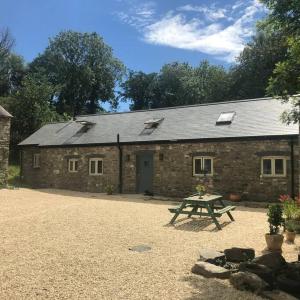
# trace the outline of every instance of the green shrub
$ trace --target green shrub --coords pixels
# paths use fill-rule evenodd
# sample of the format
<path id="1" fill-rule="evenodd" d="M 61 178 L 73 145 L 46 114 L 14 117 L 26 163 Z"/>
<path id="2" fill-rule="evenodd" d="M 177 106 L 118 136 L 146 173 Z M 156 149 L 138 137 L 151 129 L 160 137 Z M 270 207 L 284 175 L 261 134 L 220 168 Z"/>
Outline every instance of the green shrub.
<path id="1" fill-rule="evenodd" d="M 274 205 L 270 205 L 268 211 L 267 216 L 268 214 L 268 219 L 270 232 L 271 236 L 273 234 L 278 234 L 280 227 L 283 225 L 284 221 L 283 216 L 282 218 L 283 213 L 283 209 L 281 205 L 279 204 L 272 204 Z"/>

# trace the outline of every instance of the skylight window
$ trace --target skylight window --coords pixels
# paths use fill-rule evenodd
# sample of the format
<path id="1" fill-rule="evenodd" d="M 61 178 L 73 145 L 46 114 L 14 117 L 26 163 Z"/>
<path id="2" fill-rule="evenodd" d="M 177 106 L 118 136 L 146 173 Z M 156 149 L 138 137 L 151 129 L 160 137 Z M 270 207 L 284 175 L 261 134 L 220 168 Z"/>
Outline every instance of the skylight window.
<path id="1" fill-rule="evenodd" d="M 142 132 L 141 131 L 141 135 L 150 135 L 159 125 L 163 120 L 163 118 L 153 118 L 144 122 L 145 126 Z"/>
<path id="2" fill-rule="evenodd" d="M 217 121 L 216 122 L 217 125 L 222 125 L 231 124 L 236 113 L 233 111 L 229 112 L 222 112 L 219 117 Z"/>

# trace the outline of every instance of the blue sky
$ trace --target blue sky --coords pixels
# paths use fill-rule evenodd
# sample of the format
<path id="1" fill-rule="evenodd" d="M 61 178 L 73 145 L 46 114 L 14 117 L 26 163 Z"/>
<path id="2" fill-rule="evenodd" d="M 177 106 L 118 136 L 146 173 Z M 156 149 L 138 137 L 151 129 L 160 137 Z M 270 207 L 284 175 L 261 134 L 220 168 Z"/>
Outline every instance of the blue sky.
<path id="1" fill-rule="evenodd" d="M 267 10 L 256 0 L 211 1 L 181 0 L 158 0 L 154 1 L 132 0 L 1 0 L 0 21 L 0 27 L 8 27 L 16 41 L 15 52 L 23 56 L 28 63 L 37 55 L 44 50 L 48 43 L 48 39 L 56 35 L 59 31 L 70 29 L 85 32 L 91 32 L 95 31 L 103 37 L 106 43 L 113 48 L 115 56 L 119 58 L 128 68 L 147 72 L 158 71 L 163 64 L 174 61 L 188 62 L 196 66 L 201 60 L 206 59 L 215 64 L 219 64 L 228 67 L 242 49 L 253 33 L 255 22 L 264 16 Z"/>

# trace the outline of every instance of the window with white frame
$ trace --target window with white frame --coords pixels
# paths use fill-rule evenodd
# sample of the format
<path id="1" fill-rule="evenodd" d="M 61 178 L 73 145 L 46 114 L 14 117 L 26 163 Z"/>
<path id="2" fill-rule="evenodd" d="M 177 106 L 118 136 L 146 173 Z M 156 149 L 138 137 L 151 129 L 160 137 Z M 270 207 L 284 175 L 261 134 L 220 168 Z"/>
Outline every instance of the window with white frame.
<path id="1" fill-rule="evenodd" d="M 262 176 L 278 177 L 282 177 L 286 176 L 286 158 L 282 157 L 263 157 L 261 161 L 261 172 Z"/>
<path id="2" fill-rule="evenodd" d="M 200 156 L 196 156 L 194 157 L 193 158 L 193 176 L 200 176 L 209 175 L 213 175 L 213 159 L 212 157 Z"/>
<path id="3" fill-rule="evenodd" d="M 89 163 L 89 174 L 92 175 L 102 175 L 103 173 L 103 159 L 101 158 L 90 158 Z"/>
<path id="4" fill-rule="evenodd" d="M 68 171 L 72 173 L 78 172 L 78 159 L 74 158 L 70 159 L 68 161 Z"/>
<path id="5" fill-rule="evenodd" d="M 39 153 L 35 153 L 33 156 L 33 168 L 40 168 L 40 155 Z"/>

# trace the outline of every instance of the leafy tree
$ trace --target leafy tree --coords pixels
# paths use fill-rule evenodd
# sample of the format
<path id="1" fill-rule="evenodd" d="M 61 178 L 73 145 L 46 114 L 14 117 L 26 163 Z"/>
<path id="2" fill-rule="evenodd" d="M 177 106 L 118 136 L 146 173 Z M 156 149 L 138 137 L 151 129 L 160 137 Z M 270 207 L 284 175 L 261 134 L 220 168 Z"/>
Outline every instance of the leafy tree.
<path id="1" fill-rule="evenodd" d="M 122 100 L 132 100 L 131 110 L 141 109 L 167 107 L 219 101 L 226 99 L 229 85 L 227 73 L 222 67 L 210 65 L 207 61 L 203 61 L 195 68 L 186 63 L 173 63 L 164 65 L 161 69 L 159 73 L 154 73 L 146 74 L 142 72 L 130 72 L 128 79 L 122 85 L 122 91 L 120 95 Z"/>
<path id="2" fill-rule="evenodd" d="M 114 88 L 116 84 L 121 78 L 124 70 L 124 66 L 118 59 L 113 56 L 112 50 L 97 33 L 82 33 L 71 31 L 66 31 L 58 34 L 54 39 L 50 39 L 49 45 L 44 52 L 40 55 L 30 64 L 30 72 L 46 75 L 50 83 L 59 88 L 56 92 L 57 96 L 55 103 L 58 113 L 67 113 L 71 115 L 75 115 L 83 112 L 94 113 L 100 108 L 100 102 L 109 101 L 112 105 L 116 105 L 116 101 L 114 93 Z"/>
<path id="3" fill-rule="evenodd" d="M 277 63 L 269 82 L 267 90 L 268 94 L 282 97 L 283 101 L 291 101 L 293 105 L 293 109 L 284 113 L 283 116 L 283 120 L 289 123 L 292 122 L 298 122 L 300 118 L 299 113 L 299 108 L 300 102 L 299 97 L 291 97 L 290 95 L 298 94 L 300 91 L 300 5 L 299 0 L 284 1 L 276 0 L 262 0 L 262 2 L 266 4 L 270 11 L 269 17 L 267 18 L 267 22 L 277 31 L 281 32 L 286 38 L 288 48 L 286 57 Z"/>
<path id="4" fill-rule="evenodd" d="M 230 98 L 237 99 L 244 99 L 264 97 L 266 94 L 266 89 L 268 85 L 268 81 L 272 74 L 275 67 L 278 62 L 285 58 L 287 51 L 287 44 L 285 36 L 281 32 L 274 31 L 269 25 L 264 22 L 259 23 L 257 32 L 251 41 L 246 46 L 237 59 L 237 64 L 231 68 L 229 73 L 230 79 Z"/>
<path id="5" fill-rule="evenodd" d="M 47 80 L 47 78 L 34 75 L 27 75 L 22 82 L 22 87 L 12 95 L 0 98 L 0 104 L 2 105 L 13 115 L 11 133 L 11 142 L 13 147 L 31 134 L 45 124 L 50 122 L 62 120 L 67 118 L 67 115 L 62 116 L 56 113 L 55 109 L 51 103 L 55 92 L 55 90 L 51 84 Z"/>
<path id="6" fill-rule="evenodd" d="M 15 54 L 9 54 L 5 60 L 4 61 L 1 67 L 0 80 L 0 96 L 7 96 L 11 94 L 17 90 L 20 87 L 22 80 L 26 73 L 26 67 L 23 58 Z"/>
<path id="7" fill-rule="evenodd" d="M 2 66 L 3 62 L 9 54 L 14 44 L 14 40 L 11 35 L 8 29 L 7 28 L 5 29 L 0 30 L 0 66 Z"/>

